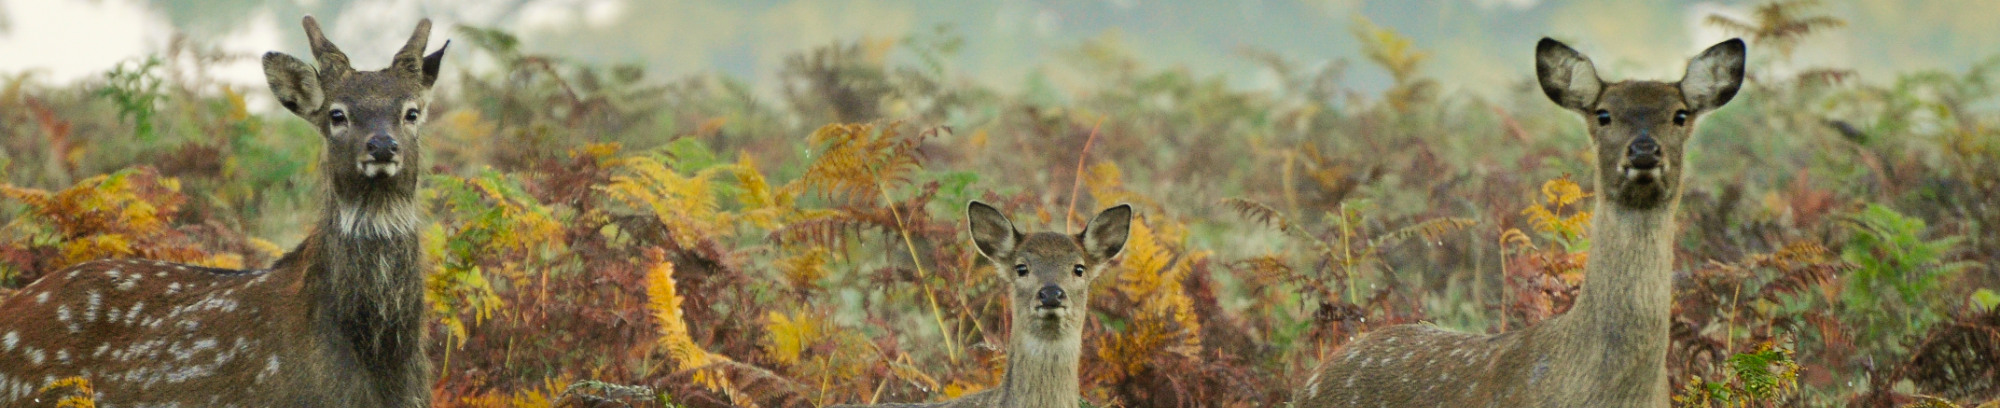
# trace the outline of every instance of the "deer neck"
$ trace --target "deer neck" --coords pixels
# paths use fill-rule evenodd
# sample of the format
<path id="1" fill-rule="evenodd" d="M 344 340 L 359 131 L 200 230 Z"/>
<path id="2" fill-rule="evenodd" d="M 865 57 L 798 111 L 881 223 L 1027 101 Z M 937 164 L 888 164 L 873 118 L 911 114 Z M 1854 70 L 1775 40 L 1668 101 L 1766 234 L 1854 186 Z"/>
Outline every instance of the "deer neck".
<path id="1" fill-rule="evenodd" d="M 1009 342 L 1008 363 L 1005 380 L 1002 385 L 1004 406 L 1041 408 L 1046 407 L 1078 407 L 1080 392 L 1078 375 L 1081 347 L 1081 324 L 1058 323 L 1066 326 L 1056 338 L 1046 338 L 1031 334 L 1028 325 L 1046 323 L 1025 321 L 1018 316 L 1013 323 L 1012 338 Z"/>
<path id="2" fill-rule="evenodd" d="M 1668 346 L 1672 303 L 1671 292 L 1673 241 L 1678 199 L 1653 209 L 1626 208 L 1599 198 L 1591 227 L 1591 250 L 1585 267 L 1586 277 L 1575 305 L 1552 326 L 1554 335 L 1565 337 L 1556 343 L 1575 352 L 1571 355 L 1584 360 L 1576 363 L 1598 381 L 1608 384 L 1640 385 L 1649 390 L 1653 384 L 1664 384 L 1665 353 Z"/>
<path id="3" fill-rule="evenodd" d="M 422 223 L 413 190 L 387 189 L 358 195 L 336 193 L 325 208 L 319 227 L 308 238 L 300 262 L 306 271 L 303 293 L 311 301 L 309 314 L 314 332 L 337 358 L 350 358 L 376 382 L 378 391 L 423 384 L 425 360 L 422 356 L 424 259 L 418 231 Z M 398 391 L 384 395 L 402 395 Z"/>

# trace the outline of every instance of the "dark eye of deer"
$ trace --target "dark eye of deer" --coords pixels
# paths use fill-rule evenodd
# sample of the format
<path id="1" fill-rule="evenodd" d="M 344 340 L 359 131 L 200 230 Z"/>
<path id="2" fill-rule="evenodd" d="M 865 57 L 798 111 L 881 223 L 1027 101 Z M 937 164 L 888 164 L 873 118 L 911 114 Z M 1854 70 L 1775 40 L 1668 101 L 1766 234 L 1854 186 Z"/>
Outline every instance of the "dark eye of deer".
<path id="1" fill-rule="evenodd" d="M 1601 126 L 1609 125 L 1611 120 L 1611 116 L 1609 112 L 1605 110 L 1600 110 L 1596 111 L 1598 124 Z"/>
<path id="2" fill-rule="evenodd" d="M 1086 271 L 1086 269 L 1084 265 L 1079 264 L 1074 266 L 1073 272 L 1077 277 L 1082 277 Z"/>
<path id="3" fill-rule="evenodd" d="M 1014 269 L 1018 276 L 1026 277 L 1029 273 L 1029 267 L 1024 264 L 1016 264 Z"/>
<path id="4" fill-rule="evenodd" d="M 412 123 L 416 122 L 420 117 L 420 110 L 412 108 L 414 109 L 409 109 L 406 113 L 405 120 Z"/>
<path id="5" fill-rule="evenodd" d="M 328 114 L 330 123 L 337 126 L 342 126 L 346 124 L 348 118 L 344 111 L 344 110 L 335 109 Z"/>
<path id="6" fill-rule="evenodd" d="M 1673 119 L 1673 123 L 1678 126 L 1684 125 L 1688 117 L 1688 112 L 1685 110 L 1678 110 L 1675 114 Z"/>

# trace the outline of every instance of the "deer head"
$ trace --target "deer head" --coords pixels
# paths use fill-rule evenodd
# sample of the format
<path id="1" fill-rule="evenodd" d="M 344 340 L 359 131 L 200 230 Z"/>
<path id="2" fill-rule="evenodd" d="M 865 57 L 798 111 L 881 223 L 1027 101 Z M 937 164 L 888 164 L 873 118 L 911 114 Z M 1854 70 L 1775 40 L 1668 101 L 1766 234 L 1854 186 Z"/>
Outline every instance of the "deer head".
<path id="1" fill-rule="evenodd" d="M 1597 161 L 1599 194 L 1615 206 L 1631 209 L 1655 209 L 1679 197 L 1685 147 L 1697 119 L 1730 101 L 1738 92 L 1744 76 L 1745 46 L 1739 38 L 1714 45 L 1689 62 L 1684 76 L 1679 82 L 1624 81 L 1607 84 L 1600 80 L 1590 59 L 1560 42 L 1544 37 L 1537 46 L 1536 71 L 1542 90 L 1554 103 L 1585 116 Z"/>
<path id="2" fill-rule="evenodd" d="M 406 228 L 414 228 L 413 211 L 402 210 L 413 202 L 421 164 L 421 139 L 417 131 L 427 118 L 429 88 L 435 83 L 448 42 L 430 55 L 423 55 L 431 27 L 429 19 L 421 20 L 406 44 L 394 56 L 390 67 L 377 71 L 355 71 L 349 64 L 347 56 L 325 37 L 315 18 L 308 16 L 302 21 L 314 56 L 320 65 L 317 70 L 294 57 L 276 51 L 265 54 L 262 61 L 269 85 L 282 106 L 315 125 L 328 144 L 322 167 L 334 200 L 329 207 L 343 214 L 338 226 L 348 232 L 369 235 L 411 232 Z"/>
<path id="3" fill-rule="evenodd" d="M 1009 284 L 1011 304 L 1018 337 L 1025 334 L 1044 341 L 1079 335 L 1088 301 L 1089 283 L 1102 273 L 1108 260 L 1120 253 L 1127 239 L 1132 213 L 1130 205 L 1115 206 L 1095 216 L 1081 233 L 1072 236 L 1051 232 L 1024 234 L 1018 231 L 1007 217 L 989 205 L 975 201 L 968 205 L 969 228 L 977 250 L 994 265 L 996 273 Z"/>

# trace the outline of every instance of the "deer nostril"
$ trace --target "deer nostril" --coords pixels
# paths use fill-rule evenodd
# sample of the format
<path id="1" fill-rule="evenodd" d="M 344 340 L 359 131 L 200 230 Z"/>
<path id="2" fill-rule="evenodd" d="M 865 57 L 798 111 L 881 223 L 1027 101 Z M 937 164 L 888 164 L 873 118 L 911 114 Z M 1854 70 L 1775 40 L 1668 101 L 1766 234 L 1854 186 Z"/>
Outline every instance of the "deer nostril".
<path id="1" fill-rule="evenodd" d="M 1037 294 L 1037 299 L 1040 307 L 1060 307 L 1066 298 L 1066 293 L 1059 287 L 1055 285 L 1047 285 L 1040 289 Z"/>
<path id="2" fill-rule="evenodd" d="M 1658 165 L 1660 148 L 1656 141 L 1651 138 L 1642 137 L 1629 145 L 1627 154 L 1632 167 L 1639 169 L 1650 169 Z"/>
<path id="3" fill-rule="evenodd" d="M 367 151 L 370 157 L 377 161 L 392 161 L 399 150 L 399 145 L 395 139 L 386 135 L 379 134 L 371 137 L 366 145 Z"/>

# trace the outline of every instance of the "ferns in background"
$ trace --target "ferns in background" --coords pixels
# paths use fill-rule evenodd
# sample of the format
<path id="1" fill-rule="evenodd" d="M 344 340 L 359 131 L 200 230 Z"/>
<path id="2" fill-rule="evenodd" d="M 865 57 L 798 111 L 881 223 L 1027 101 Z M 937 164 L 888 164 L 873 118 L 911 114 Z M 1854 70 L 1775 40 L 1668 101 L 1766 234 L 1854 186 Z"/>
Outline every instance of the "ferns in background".
<path id="1" fill-rule="evenodd" d="M 1495 99 L 1444 90 L 1424 74 L 1425 46 L 1384 26 L 1357 25 L 1365 60 L 1389 71 L 1394 87 L 1373 96 L 1345 86 L 1339 60 L 1315 71 L 1275 55 L 1257 55 L 1298 90 L 1251 91 L 1183 68 L 1150 68 L 1113 38 L 1092 41 L 1064 57 L 1097 88 L 1065 89 L 1062 75 L 1033 74 L 1018 95 L 951 77 L 955 38 L 841 42 L 788 60 L 784 100 L 773 103 L 745 80 L 709 74 L 657 80 L 636 66 L 598 66 L 525 50 L 511 33 L 471 27 L 457 33 L 499 63 L 500 72 L 457 71 L 438 90 L 425 199 L 435 224 L 425 231 L 434 269 L 427 278 L 440 406 L 796 406 L 951 398 L 998 384 L 1006 360 L 1007 292 L 967 244 L 961 210 L 973 198 L 1025 215 L 1023 224 L 1075 224 L 1065 208 L 1130 203 L 1141 209 L 1125 254 L 1094 287 L 1084 354 L 1084 400 L 1093 406 L 1276 406 L 1317 357 L 1370 327 L 1420 320 L 1508 331 L 1566 309 L 1590 250 L 1588 190 L 1562 174 L 1589 170 L 1575 165 L 1573 132 L 1531 88 Z M 1744 105 L 1709 119 L 1726 133 L 1788 137 L 1720 139 L 1694 165 L 1720 169 L 1688 180 L 1689 227 L 1677 249 L 1672 385 L 1686 405 L 1892 405 L 1940 397 L 1967 404 L 1996 398 L 1993 297 L 1976 291 L 1993 287 L 1996 173 L 1990 63 L 1964 73 L 1914 72 L 1887 86 L 1845 80 L 1835 69 L 1757 83 Z M 168 54 L 156 71 L 121 67 L 128 81 L 52 89 L 26 77 L 0 77 L 0 194 L 0 286 L 16 287 L 61 266 L 101 257 L 140 257 L 252 268 L 266 266 L 283 248 L 243 233 L 293 243 L 314 207 L 311 163 L 324 142 L 301 120 L 246 111 L 243 89 L 186 80 L 174 71 L 218 56 Z M 1790 11 L 1764 32 L 1813 34 L 1834 27 Z"/>

